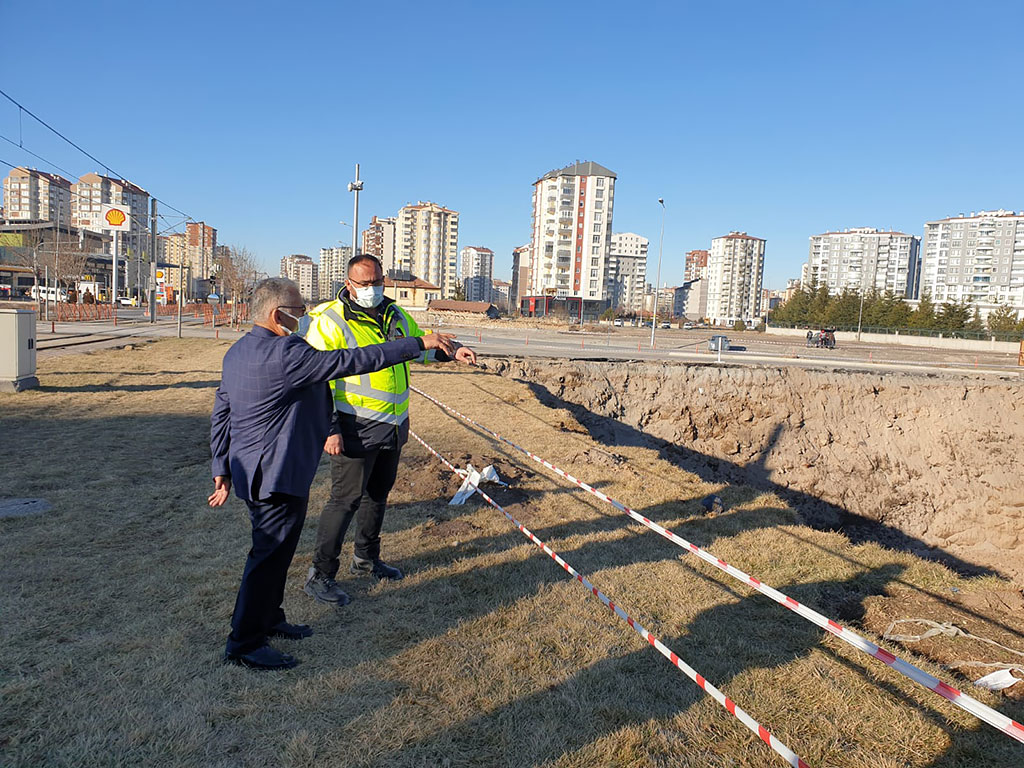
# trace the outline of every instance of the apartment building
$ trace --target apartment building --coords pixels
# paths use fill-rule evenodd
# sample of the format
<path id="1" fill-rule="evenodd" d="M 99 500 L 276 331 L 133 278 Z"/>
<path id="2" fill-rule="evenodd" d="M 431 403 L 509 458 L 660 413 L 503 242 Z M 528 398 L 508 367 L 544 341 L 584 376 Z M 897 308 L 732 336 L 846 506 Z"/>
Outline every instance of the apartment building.
<path id="1" fill-rule="evenodd" d="M 474 246 L 466 246 L 460 252 L 459 276 L 465 291 L 465 300 L 492 303 L 492 287 L 494 254 L 492 250 L 484 247 Z"/>
<path id="2" fill-rule="evenodd" d="M 801 274 L 807 282 L 827 285 L 831 294 L 849 290 L 867 293 L 874 289 L 880 292 L 891 291 L 900 297 L 911 298 L 915 296 L 920 242 L 918 237 L 900 232 L 879 230 L 872 228 L 852 228 L 810 236 L 809 259 Z"/>
<path id="3" fill-rule="evenodd" d="M 400 210 L 397 217 L 396 248 L 396 269 L 408 272 L 430 283 L 440 287 L 444 298 L 453 298 L 458 277 L 458 231 L 459 213 L 435 203 L 419 201 L 416 205 L 407 205 Z"/>
<path id="4" fill-rule="evenodd" d="M 127 180 L 113 178 L 94 173 L 82 175 L 71 187 L 71 215 L 73 225 L 111 236 L 112 231 L 105 227 L 103 217 L 103 205 L 120 205 L 128 208 L 130 215 L 130 231 L 119 233 L 119 255 L 124 256 L 130 251 L 138 252 L 148 250 L 149 222 L 149 193 Z M 105 245 L 106 252 L 110 252 L 110 245 Z"/>
<path id="5" fill-rule="evenodd" d="M 305 254 L 292 254 L 281 259 L 281 276 L 290 279 L 298 285 L 301 296 L 306 302 L 318 302 L 320 297 L 319 288 L 319 273 L 318 264 Z"/>
<path id="6" fill-rule="evenodd" d="M 194 277 L 200 280 L 205 280 L 215 275 L 216 267 L 217 230 L 203 222 L 187 222 L 186 227 L 186 263 L 191 266 Z"/>
<path id="7" fill-rule="evenodd" d="M 3 182 L 3 201 L 4 218 L 10 221 L 52 221 L 66 227 L 71 224 L 71 212 L 72 182 L 62 176 L 24 167 L 18 167 L 11 170 Z"/>
<path id="8" fill-rule="evenodd" d="M 709 251 L 697 249 L 685 253 L 684 282 L 698 280 L 706 274 Z"/>
<path id="9" fill-rule="evenodd" d="M 1024 212 L 1000 210 L 983 211 L 927 222 L 924 233 L 919 295 L 928 294 L 936 303 L 969 301 L 978 307 L 983 318 L 998 304 L 1008 305 L 1024 312 Z"/>
<path id="10" fill-rule="evenodd" d="M 605 271 L 605 294 L 610 306 L 624 312 L 638 313 L 642 310 L 645 285 L 647 260 L 649 243 L 648 239 L 634 233 L 613 233 L 611 237 L 610 249 Z"/>
<path id="11" fill-rule="evenodd" d="M 518 313 L 522 297 L 528 295 L 531 283 L 531 267 L 532 249 L 530 243 L 513 249 L 512 254 L 512 268 L 510 294 L 509 298 L 510 308 L 513 313 Z"/>
<path id="12" fill-rule="evenodd" d="M 750 236 L 746 232 L 734 231 L 725 236 L 714 238 L 708 256 L 707 275 L 707 318 L 712 324 L 729 325 L 738 320 L 751 324 L 761 317 L 761 294 L 766 240 Z"/>
<path id="13" fill-rule="evenodd" d="M 534 182 L 531 249 L 531 295 L 569 296 L 601 301 L 606 299 L 606 269 L 611 246 L 614 196 L 616 174 L 598 163 L 587 161 L 551 171 Z"/>
<path id="14" fill-rule="evenodd" d="M 318 286 L 318 293 L 321 301 L 333 300 L 343 287 L 347 274 L 347 266 L 352 257 L 351 246 L 321 248 L 319 253 Z"/>
<path id="15" fill-rule="evenodd" d="M 499 310 L 508 312 L 510 305 L 510 300 L 511 282 L 494 279 L 492 282 L 491 301 Z"/>
<path id="16" fill-rule="evenodd" d="M 384 273 L 401 269 L 400 265 L 396 264 L 397 242 L 396 237 L 397 217 L 380 218 L 373 215 L 367 229 L 362 232 L 362 248 L 361 253 L 374 256 L 381 261 Z"/>

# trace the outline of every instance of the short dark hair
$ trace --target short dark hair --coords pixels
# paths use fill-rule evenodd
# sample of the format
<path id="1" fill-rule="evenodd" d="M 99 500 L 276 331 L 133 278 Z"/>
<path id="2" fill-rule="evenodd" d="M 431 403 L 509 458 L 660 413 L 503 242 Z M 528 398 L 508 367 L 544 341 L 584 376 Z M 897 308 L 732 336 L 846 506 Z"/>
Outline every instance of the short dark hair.
<path id="1" fill-rule="evenodd" d="M 355 265 L 366 262 L 371 262 L 381 269 L 383 274 L 383 266 L 381 261 L 375 256 L 368 254 L 358 254 L 348 261 L 348 271 Z"/>

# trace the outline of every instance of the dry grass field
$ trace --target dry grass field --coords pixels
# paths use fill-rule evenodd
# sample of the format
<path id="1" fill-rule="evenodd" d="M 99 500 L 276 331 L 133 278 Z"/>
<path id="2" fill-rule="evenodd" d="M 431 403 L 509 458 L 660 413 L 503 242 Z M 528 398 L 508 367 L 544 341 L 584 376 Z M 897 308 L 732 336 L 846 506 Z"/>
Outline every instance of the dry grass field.
<path id="1" fill-rule="evenodd" d="M 408 445 L 385 527 L 384 556 L 408 572 L 401 583 L 341 582 L 354 601 L 340 611 L 313 603 L 300 591 L 326 486 L 326 462 L 313 488 L 309 517 L 290 576 L 285 606 L 290 619 L 312 624 L 315 637 L 279 645 L 303 660 L 292 672 L 257 673 L 221 664 L 220 658 L 249 537 L 248 514 L 236 498 L 220 510 L 209 510 L 208 419 L 226 342 L 170 339 L 130 349 L 60 357 L 40 366 L 41 389 L 0 398 L 2 497 L 45 497 L 55 509 L 43 516 L 0 520 L 0 764 L 7 766 L 515 766 L 771 766 L 783 762 L 488 506 L 475 499 L 460 508 L 445 504 L 460 483 L 418 444 Z M 507 509 L 812 766 L 972 768 L 1024 766 L 1024 747 L 565 483 L 414 396 L 412 428 L 457 465 L 493 463 L 513 487 L 493 494 Z M 566 410 L 542 404 L 525 384 L 487 372 L 438 366 L 414 371 L 415 384 L 756 576 L 877 640 L 889 619 L 931 616 L 1024 651 L 1018 589 L 992 577 L 963 579 L 940 565 L 802 526 L 795 511 L 769 493 L 703 482 L 641 445 L 606 452 Z M 964 639 L 938 639 L 927 655 L 887 642 L 887 648 L 962 688 L 971 683 L 935 661 L 950 658 L 990 659 L 999 652 Z M 1001 695 L 970 688 L 972 695 L 1021 721 L 1024 714 L 1018 685 Z M 712 491 L 724 498 L 726 512 L 707 515 L 698 502 Z"/>

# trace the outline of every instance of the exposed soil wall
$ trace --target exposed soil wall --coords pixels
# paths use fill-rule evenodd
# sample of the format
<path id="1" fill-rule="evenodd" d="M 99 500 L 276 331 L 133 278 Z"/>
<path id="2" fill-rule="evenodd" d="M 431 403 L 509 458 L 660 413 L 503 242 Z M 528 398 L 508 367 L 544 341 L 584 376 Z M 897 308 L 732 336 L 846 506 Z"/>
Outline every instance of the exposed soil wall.
<path id="1" fill-rule="evenodd" d="M 511 359 L 490 362 L 490 367 L 535 384 L 539 395 L 575 407 L 582 422 L 608 445 L 651 438 L 685 466 L 709 478 L 775 488 L 787 498 L 810 525 L 844 529 L 854 538 L 873 538 L 897 546 L 940 557 L 955 565 L 983 567 L 1024 582 L 1024 389 L 1017 383 L 898 374 L 884 375 L 853 372 L 825 372 L 789 367 L 775 369 L 630 363 L 568 362 Z"/>

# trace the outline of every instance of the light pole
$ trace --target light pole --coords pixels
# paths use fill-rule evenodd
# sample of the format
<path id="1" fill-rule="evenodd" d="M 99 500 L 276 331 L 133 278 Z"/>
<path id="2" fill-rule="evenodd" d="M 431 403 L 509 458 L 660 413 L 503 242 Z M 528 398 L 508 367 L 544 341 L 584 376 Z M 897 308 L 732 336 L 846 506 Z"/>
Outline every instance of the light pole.
<path id="1" fill-rule="evenodd" d="M 654 301 L 652 315 L 651 347 L 653 350 L 655 343 L 655 336 L 658 301 L 659 296 L 660 272 L 662 261 L 664 235 L 665 215 L 666 211 L 663 198 L 659 198 L 657 202 L 661 205 L 663 212 L 661 226 L 661 232 L 659 248 L 659 256 L 656 282 L 654 288 Z"/>
<path id="2" fill-rule="evenodd" d="M 358 248 L 357 244 L 358 232 L 359 193 L 363 188 L 363 183 L 359 177 L 359 164 L 357 163 L 355 167 L 355 181 L 348 183 L 348 190 L 354 193 L 354 210 L 352 226 L 352 259 L 358 254 Z"/>

